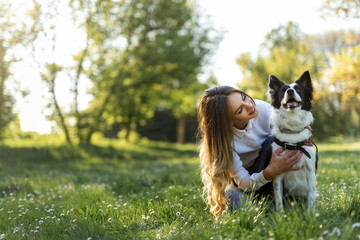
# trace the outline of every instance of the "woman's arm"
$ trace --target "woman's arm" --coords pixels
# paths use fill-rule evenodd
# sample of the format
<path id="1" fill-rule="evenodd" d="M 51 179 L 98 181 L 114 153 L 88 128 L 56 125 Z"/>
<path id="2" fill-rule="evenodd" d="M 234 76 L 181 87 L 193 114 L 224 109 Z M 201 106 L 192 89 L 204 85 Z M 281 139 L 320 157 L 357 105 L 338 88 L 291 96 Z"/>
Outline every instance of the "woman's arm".
<path id="1" fill-rule="evenodd" d="M 287 171 L 292 171 L 300 169 L 299 167 L 296 168 L 292 166 L 297 163 L 298 163 L 303 153 L 300 151 L 290 151 L 282 155 L 281 155 L 285 150 L 281 148 L 278 148 L 273 154 L 269 164 L 263 171 L 264 178 L 269 181 L 273 179 L 278 175 Z"/>
<path id="2" fill-rule="evenodd" d="M 258 173 L 254 173 L 250 175 L 247 169 L 242 166 L 242 162 L 239 157 L 237 153 L 233 150 L 233 166 L 230 172 L 230 176 L 238 186 L 241 189 L 245 191 L 250 191 L 258 189 L 269 181 L 264 178 L 264 177 L 262 172 Z"/>
<path id="3" fill-rule="evenodd" d="M 242 165 L 242 163 L 238 155 L 234 153 L 233 165 L 233 169 L 230 173 L 230 177 L 232 177 L 239 188 L 245 191 L 250 191 L 259 189 L 262 186 L 273 179 L 278 175 L 284 172 L 289 171 L 293 171 L 301 168 L 294 168 L 293 165 L 297 163 L 300 159 L 302 155 L 302 151 L 290 151 L 282 155 L 280 154 L 286 151 L 279 147 L 273 154 L 269 164 L 262 172 L 258 173 L 253 173 L 251 176 L 248 172 Z"/>

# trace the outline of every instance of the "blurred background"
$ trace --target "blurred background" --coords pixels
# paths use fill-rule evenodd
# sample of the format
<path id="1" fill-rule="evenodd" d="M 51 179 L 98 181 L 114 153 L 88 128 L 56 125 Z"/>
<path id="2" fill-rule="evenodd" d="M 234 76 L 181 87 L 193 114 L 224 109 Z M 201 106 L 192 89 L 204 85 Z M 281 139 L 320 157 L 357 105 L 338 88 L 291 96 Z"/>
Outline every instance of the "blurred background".
<path id="1" fill-rule="evenodd" d="M 315 88 L 313 133 L 316 139 L 321 140 L 331 137 L 342 136 L 359 137 L 360 130 L 360 2 L 356 0 L 252 1 L 178 0 L 2 0 L 0 5 L 0 138 L 28 138 L 40 134 L 60 135 L 70 144 L 89 144 L 95 137 L 120 138 L 130 141 L 145 139 L 183 143 L 196 141 L 195 135 L 197 127 L 196 112 L 197 103 L 205 89 L 218 85 L 228 85 L 241 89 L 255 98 L 266 100 L 268 75 L 272 74 L 288 83 L 293 82 L 306 70 L 310 71 Z"/>

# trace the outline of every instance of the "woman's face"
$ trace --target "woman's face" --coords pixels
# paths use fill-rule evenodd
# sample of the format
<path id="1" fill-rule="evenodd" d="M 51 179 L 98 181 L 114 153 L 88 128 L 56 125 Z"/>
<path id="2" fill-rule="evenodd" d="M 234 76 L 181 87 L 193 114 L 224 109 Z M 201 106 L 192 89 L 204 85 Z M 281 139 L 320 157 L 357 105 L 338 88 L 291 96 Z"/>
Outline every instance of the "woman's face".
<path id="1" fill-rule="evenodd" d="M 252 99 L 244 94 L 237 92 L 233 92 L 228 96 L 230 117 L 234 120 L 234 127 L 238 128 L 239 129 L 245 129 L 250 119 L 257 117 L 259 113 L 259 111 L 256 105 L 252 100 Z"/>

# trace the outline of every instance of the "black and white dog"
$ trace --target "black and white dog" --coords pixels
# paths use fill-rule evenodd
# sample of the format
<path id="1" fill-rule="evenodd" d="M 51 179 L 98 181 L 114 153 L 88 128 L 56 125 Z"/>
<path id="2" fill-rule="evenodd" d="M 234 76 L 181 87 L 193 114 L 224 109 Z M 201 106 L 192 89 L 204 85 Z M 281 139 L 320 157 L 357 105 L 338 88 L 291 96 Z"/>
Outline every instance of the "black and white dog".
<path id="1" fill-rule="evenodd" d="M 312 134 L 310 130 L 306 128 L 313 122 L 312 108 L 311 101 L 313 97 L 313 89 L 310 75 L 307 70 L 295 83 L 288 85 L 272 75 L 269 76 L 269 86 L 268 95 L 271 100 L 272 110 L 272 134 L 274 137 L 274 141 L 272 144 L 272 150 L 274 153 L 276 149 L 281 147 L 290 150 L 299 150 L 303 152 L 301 159 L 294 167 L 300 167 L 300 170 L 286 172 L 276 177 L 273 181 L 274 194 L 276 206 L 276 211 L 283 210 L 283 198 L 289 196 L 305 198 L 307 209 L 310 210 L 315 202 L 316 194 L 316 174 L 317 154 L 313 146 L 310 138 Z"/>

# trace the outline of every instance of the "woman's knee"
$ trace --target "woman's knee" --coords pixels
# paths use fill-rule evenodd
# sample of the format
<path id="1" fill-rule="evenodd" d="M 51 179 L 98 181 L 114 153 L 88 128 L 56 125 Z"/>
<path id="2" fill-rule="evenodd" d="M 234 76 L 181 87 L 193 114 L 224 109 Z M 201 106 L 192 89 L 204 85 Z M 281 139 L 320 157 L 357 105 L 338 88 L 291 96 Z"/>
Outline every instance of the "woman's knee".
<path id="1" fill-rule="evenodd" d="M 226 197 L 227 197 L 229 201 L 229 205 L 228 206 L 230 211 L 232 211 L 239 208 L 244 205 L 247 200 L 247 197 L 245 193 L 240 189 L 234 186 L 231 187 L 231 188 L 226 191 Z"/>

